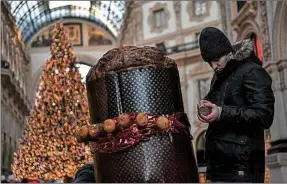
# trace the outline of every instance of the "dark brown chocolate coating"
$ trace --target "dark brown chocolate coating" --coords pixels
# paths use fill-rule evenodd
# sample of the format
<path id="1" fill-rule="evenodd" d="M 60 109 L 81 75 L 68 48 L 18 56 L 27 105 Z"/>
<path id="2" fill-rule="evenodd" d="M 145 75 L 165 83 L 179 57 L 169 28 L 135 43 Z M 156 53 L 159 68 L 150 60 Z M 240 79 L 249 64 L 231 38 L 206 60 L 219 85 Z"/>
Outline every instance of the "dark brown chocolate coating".
<path id="1" fill-rule="evenodd" d="M 176 67 L 176 63 L 171 59 L 165 56 L 163 52 L 159 49 L 155 47 L 146 46 L 142 47 L 130 46 L 124 46 L 126 47 L 115 48 L 109 51 L 103 55 L 95 66 L 94 65 L 87 75 L 86 80 L 87 82 L 95 79 L 103 77 L 107 73 L 112 73 L 116 71 L 127 69 L 131 69 L 133 68 L 147 66 L 159 68 L 160 67 L 164 67 L 168 68 L 172 67 Z"/>

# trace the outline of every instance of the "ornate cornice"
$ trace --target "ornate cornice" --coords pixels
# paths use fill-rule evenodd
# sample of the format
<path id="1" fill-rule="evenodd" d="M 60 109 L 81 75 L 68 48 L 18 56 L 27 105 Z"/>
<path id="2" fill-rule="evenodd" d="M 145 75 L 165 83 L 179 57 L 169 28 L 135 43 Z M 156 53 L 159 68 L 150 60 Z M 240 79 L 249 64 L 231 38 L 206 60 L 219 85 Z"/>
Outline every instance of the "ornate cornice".
<path id="1" fill-rule="evenodd" d="M 269 30 L 268 23 L 267 12 L 266 1 L 260 1 L 259 4 L 261 8 L 261 22 L 262 20 L 261 29 L 261 34 L 263 50 L 264 56 L 264 60 L 265 62 L 269 62 L 271 59 L 271 48 L 270 43 Z"/>
<path id="2" fill-rule="evenodd" d="M 286 69 L 287 69 L 287 59 L 282 59 L 280 60 L 276 63 L 278 67 L 279 72 L 280 71 Z"/>
<path id="3" fill-rule="evenodd" d="M 278 68 L 275 62 L 269 62 L 266 64 L 264 64 L 264 67 L 268 74 L 269 73 L 270 74 L 274 72 L 278 72 Z"/>
<path id="4" fill-rule="evenodd" d="M 254 19 L 256 17 L 257 11 L 257 2 L 255 1 L 247 1 L 246 3 L 235 18 L 232 20 L 231 25 L 232 25 L 234 30 L 237 32 L 243 22 L 247 19 Z"/>

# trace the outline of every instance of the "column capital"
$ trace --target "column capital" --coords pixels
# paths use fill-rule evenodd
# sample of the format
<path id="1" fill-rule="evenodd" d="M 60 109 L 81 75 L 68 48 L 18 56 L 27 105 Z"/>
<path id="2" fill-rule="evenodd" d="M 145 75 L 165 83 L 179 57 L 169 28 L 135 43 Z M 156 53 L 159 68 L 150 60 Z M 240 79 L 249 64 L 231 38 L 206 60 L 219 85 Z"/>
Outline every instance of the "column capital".
<path id="1" fill-rule="evenodd" d="M 277 63 L 276 63 L 278 67 L 279 72 L 280 71 L 286 68 L 287 68 L 287 59 L 280 59 L 280 61 L 279 59 Z"/>

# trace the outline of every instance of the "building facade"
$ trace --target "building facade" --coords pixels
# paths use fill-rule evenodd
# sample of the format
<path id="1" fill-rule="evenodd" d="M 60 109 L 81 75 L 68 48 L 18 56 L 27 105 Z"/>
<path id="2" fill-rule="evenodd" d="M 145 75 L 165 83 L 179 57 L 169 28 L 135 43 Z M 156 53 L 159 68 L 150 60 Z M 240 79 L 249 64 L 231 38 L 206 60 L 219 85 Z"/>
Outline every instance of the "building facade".
<path id="1" fill-rule="evenodd" d="M 13 154 L 17 147 L 17 139 L 20 138 L 23 132 L 25 119 L 29 112 L 30 106 L 27 96 L 27 79 L 29 71 L 30 57 L 26 53 L 25 47 L 19 36 L 19 32 L 12 16 L 6 3 L 1 1 L 1 62 L 1 145 L 1 168 L 2 174 L 7 175 L 11 173 L 10 167 L 13 158 Z"/>
<path id="2" fill-rule="evenodd" d="M 211 26 L 222 29 L 232 42 L 244 39 L 249 39 L 253 40 L 257 55 L 262 61 L 265 68 L 273 79 L 273 88 L 276 100 L 275 107 L 275 117 L 271 129 L 266 132 L 267 163 L 266 182 L 287 182 L 287 106 L 287 70 L 287 2 L 283 1 L 185 1 L 175 0 L 173 1 L 128 1 L 124 4 L 119 1 L 91 1 L 87 7 L 80 7 L 76 5 L 55 6 L 49 1 L 19 1 L 11 2 L 1 1 L 1 101 L 1 116 L 2 170 L 9 170 L 13 152 L 17 146 L 16 140 L 22 133 L 24 120 L 29 111 L 30 105 L 34 103 L 34 96 L 40 80 L 41 71 L 45 61 L 49 57 L 50 29 L 54 22 L 58 21 L 60 17 L 64 17 L 62 21 L 66 27 L 73 44 L 79 62 L 88 66 L 93 66 L 104 53 L 114 47 L 125 45 L 131 45 L 142 46 L 147 45 L 159 47 L 170 57 L 174 59 L 178 66 L 185 109 L 191 124 L 191 132 L 194 138 L 193 142 L 196 152 L 201 181 L 204 182 L 205 164 L 204 152 L 205 142 L 204 136 L 208 125 L 200 122 L 197 118 L 196 104 L 203 98 L 208 91 L 213 71 L 201 58 L 199 49 L 198 40 L 199 33 L 204 27 Z M 101 16 L 102 20 L 94 19 Z M 112 13 L 108 11 L 118 9 Z"/>
<path id="3" fill-rule="evenodd" d="M 72 43 L 78 64 L 76 64 L 81 72 L 86 74 L 92 65 L 93 66 L 104 53 L 117 46 L 117 40 L 123 14 L 125 10 L 125 3 L 122 1 L 86 1 L 82 2 L 66 1 L 1 1 L 1 104 L 1 135 L 2 147 L 1 151 L 2 173 L 8 175 L 13 158 L 13 154 L 17 148 L 17 139 L 21 137 L 24 129 L 25 116 L 29 115 L 30 106 L 34 104 L 36 92 L 40 82 L 42 69 L 43 65 L 50 56 L 51 30 L 54 24 L 59 20 L 63 25 Z"/>
<path id="4" fill-rule="evenodd" d="M 16 24 L 20 30 L 22 38 L 26 46 L 31 58 L 31 63 L 29 67 L 30 71 L 27 82 L 28 90 L 28 98 L 34 104 L 35 94 L 41 79 L 40 79 L 42 67 L 50 55 L 51 33 L 54 23 L 60 21 L 63 25 L 72 44 L 77 59 L 79 70 L 85 68 L 85 73 L 87 73 L 88 69 L 95 64 L 102 55 L 109 50 L 117 46 L 118 35 L 120 26 L 122 22 L 122 17 L 125 10 L 125 1 L 82 1 L 84 2 L 74 1 L 9 1 L 10 12 L 15 19 Z M 83 81 L 85 81 L 84 76 L 83 77 Z"/>
<path id="5" fill-rule="evenodd" d="M 229 39 L 233 42 L 244 39 L 251 39 L 254 44 L 256 54 L 262 61 L 265 68 L 271 76 L 273 80 L 273 88 L 276 100 L 275 109 L 275 116 L 273 124 L 270 130 L 266 130 L 266 145 L 267 165 L 265 182 L 286 182 L 287 173 L 286 160 L 286 148 L 287 126 L 286 116 L 287 112 L 285 103 L 287 104 L 286 82 L 287 26 L 287 6 L 287 2 L 279 1 L 171 1 L 167 2 L 163 1 L 142 2 L 138 1 L 129 3 L 123 25 L 121 30 L 120 45 L 135 45 L 140 46 L 147 45 L 156 46 L 163 49 L 169 57 L 173 58 L 177 63 L 179 69 L 183 96 L 185 104 L 185 110 L 188 115 L 191 126 L 191 132 L 194 138 L 193 144 L 196 150 L 197 159 L 202 182 L 204 181 L 205 163 L 204 154 L 205 140 L 204 136 L 208 125 L 200 122 L 196 116 L 196 105 L 200 99 L 202 99 L 209 89 L 210 80 L 213 73 L 208 65 L 203 62 L 200 56 L 198 41 L 199 32 L 205 27 L 210 26 L 216 27 L 221 29 L 228 35 Z"/>

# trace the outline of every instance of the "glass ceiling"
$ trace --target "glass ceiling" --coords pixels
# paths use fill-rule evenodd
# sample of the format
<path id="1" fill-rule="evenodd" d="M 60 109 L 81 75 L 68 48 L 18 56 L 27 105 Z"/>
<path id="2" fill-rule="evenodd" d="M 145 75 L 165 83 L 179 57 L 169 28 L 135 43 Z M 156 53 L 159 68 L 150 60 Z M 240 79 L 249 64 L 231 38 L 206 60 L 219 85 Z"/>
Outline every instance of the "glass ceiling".
<path id="1" fill-rule="evenodd" d="M 39 30 L 57 20 L 59 20 L 62 18 L 78 18 L 87 20 L 91 22 L 95 23 L 103 28 L 116 38 L 120 30 L 120 27 L 122 23 L 125 10 L 125 1 L 8 1 L 11 8 L 11 12 L 15 18 L 16 23 L 19 27 L 21 31 L 22 38 L 26 44 Z"/>

